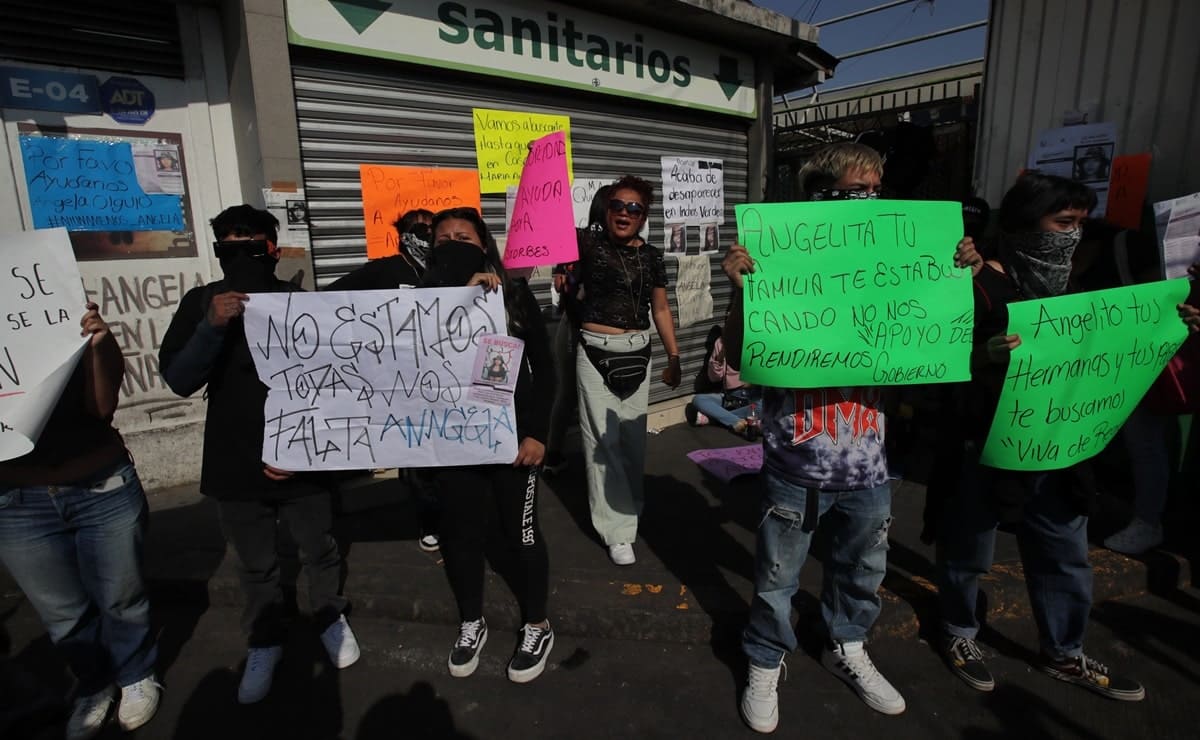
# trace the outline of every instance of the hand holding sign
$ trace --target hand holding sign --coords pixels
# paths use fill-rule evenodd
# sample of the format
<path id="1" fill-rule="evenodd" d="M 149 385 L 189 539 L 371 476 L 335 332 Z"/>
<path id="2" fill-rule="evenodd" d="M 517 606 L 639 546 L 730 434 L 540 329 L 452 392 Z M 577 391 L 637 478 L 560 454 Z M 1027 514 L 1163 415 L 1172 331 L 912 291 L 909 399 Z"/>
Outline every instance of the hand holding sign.
<path id="1" fill-rule="evenodd" d="M 532 267 L 573 261 L 578 258 L 577 242 L 572 207 L 572 199 L 567 167 L 565 134 L 560 131 L 541 138 L 532 143 L 522 172 L 505 247 L 504 264 L 506 268 Z"/>
<path id="2" fill-rule="evenodd" d="M 80 327 L 102 340 L 107 328 L 92 304 L 79 324 L 75 319 L 87 304 L 66 229 L 58 228 L 0 235 L 0 245 L 9 266 L 0 294 L 5 325 L 0 338 L 0 460 L 18 457 L 31 452 L 91 338 L 81 340 Z"/>

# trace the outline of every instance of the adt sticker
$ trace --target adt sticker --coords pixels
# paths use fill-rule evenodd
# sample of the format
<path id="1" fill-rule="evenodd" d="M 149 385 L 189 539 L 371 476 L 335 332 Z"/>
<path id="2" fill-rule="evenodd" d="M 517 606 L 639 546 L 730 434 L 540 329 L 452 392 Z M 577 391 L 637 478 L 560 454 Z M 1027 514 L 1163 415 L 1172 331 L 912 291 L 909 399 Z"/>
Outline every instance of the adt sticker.
<path id="1" fill-rule="evenodd" d="M 100 86 L 100 94 L 103 111 L 117 121 L 122 123 L 145 124 L 155 112 L 155 98 L 152 92 L 139 81 L 128 77 L 111 77 Z"/>

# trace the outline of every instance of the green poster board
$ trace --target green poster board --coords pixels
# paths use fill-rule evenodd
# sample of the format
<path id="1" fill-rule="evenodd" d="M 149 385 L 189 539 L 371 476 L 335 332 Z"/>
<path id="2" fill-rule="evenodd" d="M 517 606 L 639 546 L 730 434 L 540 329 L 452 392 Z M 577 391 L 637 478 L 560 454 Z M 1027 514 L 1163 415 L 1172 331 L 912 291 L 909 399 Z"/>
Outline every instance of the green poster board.
<path id="1" fill-rule="evenodd" d="M 741 374 L 746 382 L 777 387 L 799 388 L 940 383 L 968 380 L 973 321 L 973 299 L 970 271 L 953 265 L 954 250 L 963 233 L 960 204 L 951 202 L 876 200 L 736 205 L 739 239 L 756 263 L 755 272 L 744 277 L 744 342 Z"/>
<path id="2" fill-rule="evenodd" d="M 1189 281 L 1182 279 L 1010 304 L 1008 333 L 1021 336 L 1021 345 L 1012 351 L 995 418 L 981 455 L 981 462 L 992 467 L 1029 471 L 1061 469 L 1098 454 L 1118 432 L 1128 416 L 1187 337 L 1187 328 L 1178 316 L 1176 305 L 1187 299 Z"/>

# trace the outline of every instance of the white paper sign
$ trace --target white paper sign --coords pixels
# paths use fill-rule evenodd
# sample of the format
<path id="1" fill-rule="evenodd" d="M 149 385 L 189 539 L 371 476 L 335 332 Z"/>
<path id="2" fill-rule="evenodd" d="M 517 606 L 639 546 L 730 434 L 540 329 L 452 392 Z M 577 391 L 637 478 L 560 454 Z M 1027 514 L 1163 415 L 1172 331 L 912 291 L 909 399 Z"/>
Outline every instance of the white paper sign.
<path id="1" fill-rule="evenodd" d="M 723 161 L 674 157 L 661 157 L 664 221 L 668 224 L 682 223 L 692 225 L 704 223 L 725 224 Z"/>
<path id="2" fill-rule="evenodd" d="M 1164 272 L 1167 279 L 1186 277 L 1190 266 L 1200 261 L 1200 197 L 1194 195 L 1174 200 L 1162 231 L 1162 245 Z M 1159 204 L 1155 204 L 1156 212 Z"/>
<path id="3" fill-rule="evenodd" d="M 1091 212 L 1092 217 L 1101 218 L 1105 215 L 1112 161 L 1116 153 L 1116 126 L 1113 122 L 1070 126 L 1041 132 L 1028 161 L 1028 168 L 1038 170 L 1044 174 L 1055 175 L 1075 180 L 1089 186 L 1097 194 L 1097 207 Z"/>
<path id="4" fill-rule="evenodd" d="M 433 288 L 377 291 L 254 294 L 245 313 L 246 336 L 260 380 L 268 386 L 262 460 L 278 468 L 293 471 L 513 463 L 519 451 L 513 403 L 498 405 L 473 401 L 467 397 L 482 335 L 506 333 L 504 302 L 501 292 L 484 293 L 478 288 Z"/>
<path id="5" fill-rule="evenodd" d="M 300 188 L 292 190 L 279 190 L 264 188 L 262 192 L 267 210 L 279 220 L 278 245 L 282 247 L 310 248 L 308 216 L 308 208 L 304 190 Z"/>
<path id="6" fill-rule="evenodd" d="M 0 249 L 5 267 L 0 282 L 0 310 L 5 320 L 0 342 L 0 460 L 8 460 L 31 452 L 86 347 L 88 339 L 80 336 L 80 319 L 84 314 L 86 301 L 79 272 L 66 229 L 57 228 L 23 232 L 0 234 Z"/>
<path id="7" fill-rule="evenodd" d="M 710 289 L 711 273 L 709 258 L 703 255 L 683 255 L 678 258 L 678 272 L 675 284 L 676 299 L 678 310 L 677 320 L 680 329 L 711 319 L 713 312 L 713 300 Z"/>

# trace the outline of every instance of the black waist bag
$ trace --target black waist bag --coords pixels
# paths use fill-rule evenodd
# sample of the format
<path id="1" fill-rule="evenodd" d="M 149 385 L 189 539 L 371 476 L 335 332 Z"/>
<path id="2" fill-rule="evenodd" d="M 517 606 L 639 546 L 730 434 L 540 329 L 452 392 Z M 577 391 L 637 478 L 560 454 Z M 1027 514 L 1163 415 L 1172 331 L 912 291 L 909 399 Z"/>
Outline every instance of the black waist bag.
<path id="1" fill-rule="evenodd" d="M 585 341 L 581 343 L 588 359 L 600 375 L 606 387 L 622 400 L 632 396 L 646 379 L 651 355 L 651 351 L 649 343 L 641 349 L 630 352 L 612 352 L 601 347 L 588 345 Z"/>

